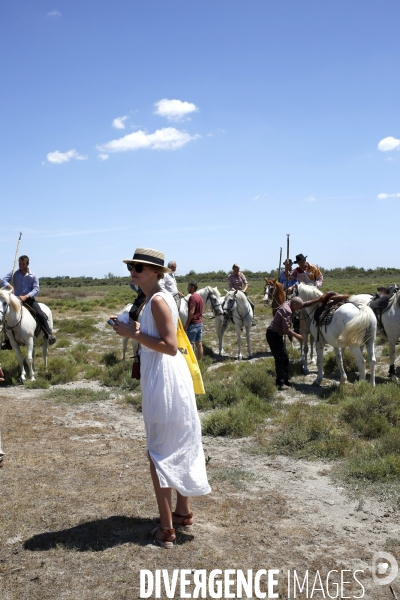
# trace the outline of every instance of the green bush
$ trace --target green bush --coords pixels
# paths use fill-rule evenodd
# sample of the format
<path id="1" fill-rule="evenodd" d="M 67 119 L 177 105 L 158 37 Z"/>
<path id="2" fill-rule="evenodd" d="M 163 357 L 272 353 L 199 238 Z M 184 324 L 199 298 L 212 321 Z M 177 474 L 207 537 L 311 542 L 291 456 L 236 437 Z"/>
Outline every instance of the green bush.
<path id="1" fill-rule="evenodd" d="M 324 364 L 323 362 L 324 373 L 327 375 L 331 375 L 335 373 L 338 368 L 336 361 L 336 357 L 334 351 L 328 351 L 324 356 Z M 358 372 L 358 366 L 354 358 L 348 349 L 346 348 L 343 353 L 343 366 L 346 373 L 351 372 Z"/>
<path id="2" fill-rule="evenodd" d="M 69 353 L 75 360 L 78 364 L 87 364 L 89 361 L 89 355 L 88 357 L 89 348 L 88 346 L 81 342 L 73 346 Z"/>
<path id="3" fill-rule="evenodd" d="M 239 372 L 240 381 L 249 391 L 263 399 L 271 400 L 276 392 L 275 380 L 271 375 L 271 370 L 273 374 L 274 372 L 273 359 L 267 359 L 264 361 L 259 361 L 253 364 L 246 364 Z"/>
<path id="4" fill-rule="evenodd" d="M 46 394 L 46 397 L 57 402 L 63 403 L 74 404 L 102 401 L 109 399 L 110 394 L 105 390 L 100 390 L 98 391 L 87 388 L 77 388 L 61 389 L 53 389 Z"/>
<path id="5" fill-rule="evenodd" d="M 55 326 L 58 330 L 58 332 L 63 333 L 75 334 L 79 337 L 84 337 L 91 333 L 96 333 L 98 330 L 94 327 L 95 321 L 92 317 L 85 317 L 82 319 L 64 319 L 56 320 Z M 73 306 L 72 308 L 77 308 Z"/>
<path id="6" fill-rule="evenodd" d="M 65 338 L 59 338 L 61 339 L 57 339 L 56 346 L 56 348 L 65 348 L 70 346 L 71 345 L 71 341 Z"/>
<path id="7" fill-rule="evenodd" d="M 300 403 L 289 407 L 287 411 L 279 420 L 280 428 L 273 436 L 271 442 L 262 441 L 268 451 L 275 453 L 313 459 L 318 458 L 340 458 L 349 455 L 356 442 L 353 437 L 350 427 L 338 422 L 336 407 L 323 405 L 311 406 L 307 404 Z"/>
<path id="8" fill-rule="evenodd" d="M 140 383 L 138 380 L 131 378 L 132 367 L 132 363 L 125 361 L 119 361 L 118 363 L 110 367 L 103 369 L 100 375 L 100 381 L 102 385 L 109 387 L 117 387 L 126 390 L 135 390 L 139 387 Z"/>
<path id="9" fill-rule="evenodd" d="M 334 394 L 341 402 L 340 418 L 353 427 L 361 435 L 366 438 L 377 438 L 389 432 L 393 427 L 400 426 L 400 389 L 395 383 L 390 383 L 378 386 L 374 388 L 364 381 L 363 381 L 336 391 Z"/>
<path id="10" fill-rule="evenodd" d="M 47 389 L 51 386 L 50 385 L 49 381 L 43 377 L 37 377 L 34 381 L 28 380 L 25 382 L 24 387 L 30 389 Z"/>
<path id="11" fill-rule="evenodd" d="M 229 407 L 215 410 L 204 417 L 202 424 L 203 434 L 215 436 L 222 436 L 241 437 L 253 435 L 259 425 L 272 410 L 271 406 L 250 393 L 239 402 L 239 403 Z"/>
<path id="12" fill-rule="evenodd" d="M 103 371 L 103 368 L 99 365 L 87 365 L 85 368 L 84 373 L 84 377 L 87 379 L 95 380 L 99 380 Z"/>
<path id="13" fill-rule="evenodd" d="M 78 371 L 75 360 L 69 356 L 60 356 L 56 357 L 49 357 L 47 369 L 45 371 L 43 366 L 40 367 L 39 372 L 39 376 L 44 378 L 52 385 L 67 383 L 77 379 Z"/>
<path id="14" fill-rule="evenodd" d="M 108 367 L 114 366 L 115 365 L 120 362 L 120 360 L 117 355 L 115 351 L 111 351 L 113 352 L 108 352 L 102 355 L 100 359 L 100 363 L 104 364 Z"/>

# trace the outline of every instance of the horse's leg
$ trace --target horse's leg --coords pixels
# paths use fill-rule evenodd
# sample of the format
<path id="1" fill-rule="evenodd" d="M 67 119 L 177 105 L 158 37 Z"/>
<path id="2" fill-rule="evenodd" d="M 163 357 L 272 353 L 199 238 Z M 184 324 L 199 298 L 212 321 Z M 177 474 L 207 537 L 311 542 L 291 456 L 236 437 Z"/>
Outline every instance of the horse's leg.
<path id="1" fill-rule="evenodd" d="M 302 313 L 300 319 L 300 333 L 302 336 L 303 340 L 300 347 L 301 357 L 301 363 L 303 366 L 303 374 L 309 374 L 308 363 L 308 339 L 309 329 Z"/>
<path id="2" fill-rule="evenodd" d="M 33 337 L 29 337 L 27 343 L 26 342 L 27 353 L 26 362 L 29 369 L 30 378 L 31 382 L 35 380 L 34 374 L 33 359 L 34 346 Z"/>
<path id="3" fill-rule="evenodd" d="M 47 369 L 48 348 L 48 342 L 46 337 L 43 338 L 43 343 L 42 352 L 44 364 L 45 369 Z"/>
<path id="4" fill-rule="evenodd" d="M 321 384 L 323 377 L 323 345 L 320 341 L 316 343 L 317 361 L 317 368 L 318 370 L 317 377 L 313 383 L 313 385 L 321 386 L 319 385 Z"/>
<path id="5" fill-rule="evenodd" d="M 310 363 L 312 364 L 316 364 L 316 362 L 314 356 L 314 338 L 311 332 L 310 333 Z"/>
<path id="6" fill-rule="evenodd" d="M 222 341 L 222 335 L 223 337 L 222 328 L 222 322 L 220 318 L 216 316 L 215 321 L 215 325 L 218 342 L 218 354 L 221 356 L 223 352 Z"/>
<path id="7" fill-rule="evenodd" d="M 126 355 L 127 350 L 128 338 L 123 337 L 122 340 L 122 360 L 125 361 Z"/>
<path id="8" fill-rule="evenodd" d="M 343 384 L 347 383 L 347 377 L 343 364 L 343 357 L 342 353 L 341 348 L 334 348 L 336 362 L 340 372 L 340 383 Z"/>
<path id="9" fill-rule="evenodd" d="M 355 359 L 356 360 L 359 371 L 359 380 L 365 380 L 366 378 L 365 360 L 361 351 L 361 348 L 358 346 L 350 346 L 349 349 L 351 353 Z"/>
<path id="10" fill-rule="evenodd" d="M 366 343 L 367 358 L 370 370 L 370 382 L 372 386 L 375 386 L 375 371 L 376 363 L 375 350 L 375 346 L 374 339 L 369 339 Z"/>
<path id="11" fill-rule="evenodd" d="M 396 382 L 398 381 L 396 376 L 395 373 L 395 368 L 396 346 L 396 341 L 397 341 L 396 337 L 392 336 L 391 337 L 389 332 L 388 338 L 390 363 L 389 370 L 389 377 Z"/>
<path id="12" fill-rule="evenodd" d="M 250 323 L 250 325 L 246 327 L 246 334 L 247 344 L 248 354 L 248 358 L 252 358 L 251 346 L 250 341 L 250 333 L 252 325 Z"/>
<path id="13" fill-rule="evenodd" d="M 22 356 L 19 345 L 12 339 L 9 338 L 10 340 L 11 345 L 13 348 L 16 354 L 21 373 L 20 378 L 23 384 L 25 382 L 26 376 L 24 365 L 23 357 Z"/>
<path id="14" fill-rule="evenodd" d="M 241 345 L 241 330 L 240 325 L 235 323 L 237 336 L 238 352 L 237 358 L 240 360 L 242 360 Z"/>

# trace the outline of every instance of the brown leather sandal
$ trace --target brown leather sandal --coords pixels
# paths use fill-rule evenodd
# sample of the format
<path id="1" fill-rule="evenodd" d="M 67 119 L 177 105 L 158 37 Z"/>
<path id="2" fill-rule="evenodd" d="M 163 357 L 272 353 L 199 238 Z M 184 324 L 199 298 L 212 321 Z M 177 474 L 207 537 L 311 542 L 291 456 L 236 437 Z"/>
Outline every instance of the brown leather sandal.
<path id="1" fill-rule="evenodd" d="M 193 528 L 193 523 L 189 524 L 188 522 L 194 517 L 192 512 L 186 515 L 181 515 L 177 513 L 173 512 L 172 514 L 173 524 L 175 528 L 179 528 L 186 532 L 191 532 Z M 160 518 L 155 516 L 152 520 L 155 524 L 160 525 Z M 176 518 L 180 520 L 176 522 Z"/>
<path id="2" fill-rule="evenodd" d="M 168 538 L 175 536 L 175 529 L 171 529 L 159 527 L 154 528 L 151 533 L 151 534 L 156 544 L 163 548 L 168 549 L 172 549 L 174 544 L 175 539 L 172 541 L 168 541 Z M 161 532 L 161 537 L 157 537 L 157 532 Z"/>

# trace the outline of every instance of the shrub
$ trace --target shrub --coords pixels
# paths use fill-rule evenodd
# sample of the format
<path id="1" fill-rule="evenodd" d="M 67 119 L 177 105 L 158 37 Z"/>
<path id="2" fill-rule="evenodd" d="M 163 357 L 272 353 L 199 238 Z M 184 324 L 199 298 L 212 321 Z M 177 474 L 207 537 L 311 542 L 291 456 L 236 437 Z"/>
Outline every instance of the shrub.
<path id="1" fill-rule="evenodd" d="M 324 373 L 331 375 L 338 369 L 336 361 L 336 357 L 334 351 L 328 351 L 324 356 Z M 346 372 L 358 372 L 358 367 L 356 362 L 350 351 L 346 348 L 343 353 L 343 367 Z"/>
<path id="2" fill-rule="evenodd" d="M 100 381 L 102 385 L 110 387 L 118 387 L 127 390 L 134 390 L 138 388 L 141 383 L 137 380 L 131 378 L 132 364 L 125 361 L 121 361 L 110 367 L 103 369 L 100 375 Z"/>
<path id="3" fill-rule="evenodd" d="M 89 365 L 85 367 L 84 373 L 84 377 L 87 379 L 96 380 L 100 379 L 103 369 L 101 366 L 97 365 Z"/>
<path id="4" fill-rule="evenodd" d="M 58 357 L 50 357 L 48 360 L 48 366 L 45 372 L 43 365 L 39 370 L 39 376 L 45 378 L 52 385 L 67 383 L 76 380 L 78 373 L 75 361 L 71 356 L 60 356 Z"/>
<path id="5" fill-rule="evenodd" d="M 400 426 L 400 389 L 395 383 L 389 383 L 372 388 L 367 382 L 358 382 L 352 386 L 348 386 L 343 390 L 338 390 L 334 395 L 342 401 L 340 416 L 346 423 L 348 423 L 365 438 L 377 438 L 389 432 L 393 427 Z"/>
<path id="6" fill-rule="evenodd" d="M 63 319 L 55 321 L 55 326 L 59 332 L 64 333 L 75 334 L 79 337 L 83 337 L 91 333 L 96 333 L 97 329 L 94 327 L 95 321 L 92 317 L 85 317 L 82 319 Z M 74 306 L 70 308 L 76 308 Z"/>
<path id="7" fill-rule="evenodd" d="M 43 377 L 39 377 L 34 380 L 35 381 L 28 380 L 25 382 L 24 387 L 30 389 L 48 389 L 50 386 L 50 382 Z"/>
<path id="8" fill-rule="evenodd" d="M 77 388 L 61 389 L 54 389 L 47 393 L 46 397 L 57 402 L 72 404 L 77 404 L 90 402 L 103 401 L 109 399 L 109 392 L 102 390 L 97 391 L 89 388 Z"/>
<path id="9" fill-rule="evenodd" d="M 348 455 L 355 444 L 350 428 L 339 422 L 336 414 L 337 410 L 333 407 L 324 405 L 312 406 L 307 404 L 299 403 L 288 408 L 287 412 L 280 418 L 280 429 L 274 434 L 271 442 L 266 444 L 262 441 L 268 451 L 281 454 L 292 455 L 303 458 L 340 458 Z"/>
<path id="10" fill-rule="evenodd" d="M 65 348 L 70 346 L 71 345 L 71 341 L 65 338 L 59 338 L 61 339 L 57 339 L 56 346 L 58 348 Z"/>
<path id="11" fill-rule="evenodd" d="M 80 363 L 87 364 L 89 361 L 88 354 L 89 348 L 88 346 L 81 342 L 77 344 L 73 346 L 73 347 L 70 351 L 70 355 L 74 358 L 77 363 L 82 364 Z"/>
<path id="12" fill-rule="evenodd" d="M 205 416 L 202 425 L 203 434 L 208 434 L 214 436 L 221 436 L 242 437 L 252 435 L 256 430 L 258 426 L 272 410 L 270 406 L 255 396 L 250 393 L 237 404 L 227 408 L 218 409 Z"/>
<path id="13" fill-rule="evenodd" d="M 100 363 L 104 364 L 108 367 L 110 367 L 116 365 L 120 360 L 117 355 L 115 351 L 111 351 L 113 352 L 108 352 L 104 354 L 103 355 L 100 359 Z"/>
<path id="14" fill-rule="evenodd" d="M 275 380 L 267 369 L 268 365 L 271 369 L 271 359 L 267 359 L 266 361 L 259 361 L 254 364 L 247 364 L 241 369 L 238 374 L 242 383 L 249 391 L 263 399 L 272 399 L 276 391 Z"/>

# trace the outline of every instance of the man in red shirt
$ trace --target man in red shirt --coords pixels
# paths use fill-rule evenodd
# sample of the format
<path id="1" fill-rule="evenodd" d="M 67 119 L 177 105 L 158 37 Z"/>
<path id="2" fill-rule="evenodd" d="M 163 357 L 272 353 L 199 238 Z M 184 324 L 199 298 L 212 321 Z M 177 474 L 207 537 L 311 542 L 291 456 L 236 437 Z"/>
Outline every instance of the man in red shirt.
<path id="1" fill-rule="evenodd" d="M 190 282 L 187 287 L 188 291 L 191 295 L 188 302 L 188 317 L 185 326 L 185 330 L 188 336 L 189 341 L 196 346 L 197 353 L 197 357 L 199 360 L 203 358 L 202 335 L 202 322 L 203 300 L 197 292 L 198 286 L 196 282 Z"/>

